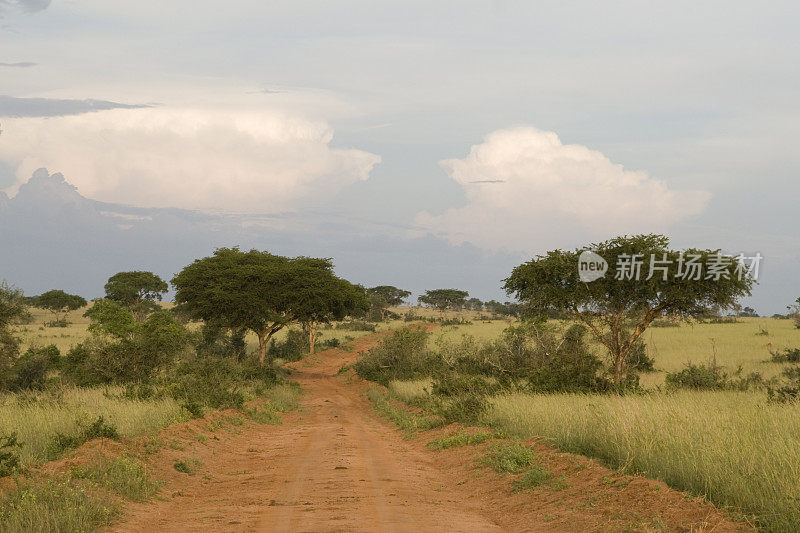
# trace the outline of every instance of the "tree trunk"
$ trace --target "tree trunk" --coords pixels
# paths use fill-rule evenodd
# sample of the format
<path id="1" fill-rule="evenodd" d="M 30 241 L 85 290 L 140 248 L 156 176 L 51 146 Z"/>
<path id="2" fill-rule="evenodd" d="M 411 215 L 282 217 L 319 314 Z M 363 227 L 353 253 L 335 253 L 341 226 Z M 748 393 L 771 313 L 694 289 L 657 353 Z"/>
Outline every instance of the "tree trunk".
<path id="1" fill-rule="evenodd" d="M 621 381 L 622 367 L 624 356 L 622 353 L 615 353 L 614 356 L 615 361 L 614 362 L 614 381 L 615 385 L 619 385 L 620 381 Z"/>
<path id="2" fill-rule="evenodd" d="M 263 367 L 265 364 L 266 355 L 267 347 L 267 343 L 270 336 L 267 332 L 258 332 L 259 350 L 258 354 L 259 360 L 259 365 Z"/>
<path id="3" fill-rule="evenodd" d="M 308 322 L 305 326 L 307 330 L 309 338 L 309 354 L 313 354 L 315 350 L 316 337 L 317 337 L 316 325 L 312 322 Z"/>

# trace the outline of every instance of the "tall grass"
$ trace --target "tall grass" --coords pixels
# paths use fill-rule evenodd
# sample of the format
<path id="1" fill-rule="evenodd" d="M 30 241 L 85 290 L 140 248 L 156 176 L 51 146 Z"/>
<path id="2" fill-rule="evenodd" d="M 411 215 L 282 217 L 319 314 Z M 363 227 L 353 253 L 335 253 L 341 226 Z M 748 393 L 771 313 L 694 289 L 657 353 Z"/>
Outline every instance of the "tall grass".
<path id="1" fill-rule="evenodd" d="M 121 514 L 120 505 L 107 495 L 94 493 L 90 488 L 75 486 L 68 476 L 51 480 L 43 484 L 23 484 L 0 499 L 0 531 L 9 532 L 78 532 L 94 531 L 101 526 L 110 524 Z"/>
<path id="2" fill-rule="evenodd" d="M 730 392 L 681 392 L 643 396 L 551 395 L 511 394 L 494 398 L 488 416 L 489 423 L 507 433 L 523 437 L 543 436 L 564 450 L 598 458 L 612 466 L 662 480 L 673 487 L 704 495 L 718 505 L 733 506 L 758 517 L 759 524 L 770 531 L 800 531 L 800 412 L 796 405 L 768 405 L 762 396 L 752 393 Z"/>
<path id="3" fill-rule="evenodd" d="M 162 427 L 184 419 L 184 412 L 173 398 L 167 398 L 139 401 L 118 397 L 123 389 L 115 387 L 86 389 L 67 387 L 43 393 L 6 394 L 0 397 L 0 432 L 7 434 L 15 431 L 22 446 L 20 453 L 23 464 L 28 465 L 53 459 L 52 439 L 58 433 L 65 435 L 76 435 L 80 432 L 79 422 L 90 422 L 99 416 L 103 417 L 106 423 L 114 425 L 122 436 L 128 437 L 155 432 Z"/>

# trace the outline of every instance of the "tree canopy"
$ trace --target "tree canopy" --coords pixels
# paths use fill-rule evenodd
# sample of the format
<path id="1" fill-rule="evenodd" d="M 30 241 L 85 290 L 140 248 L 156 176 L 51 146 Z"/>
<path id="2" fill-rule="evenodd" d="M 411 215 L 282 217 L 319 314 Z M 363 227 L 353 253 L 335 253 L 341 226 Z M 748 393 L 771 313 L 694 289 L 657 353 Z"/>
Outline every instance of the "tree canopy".
<path id="1" fill-rule="evenodd" d="M 419 296 L 418 301 L 423 304 L 432 306 L 442 311 L 447 309 L 460 310 L 464 305 L 469 294 L 467 291 L 452 289 L 436 289 L 432 290 L 427 290 L 424 295 Z"/>
<path id="2" fill-rule="evenodd" d="M 382 286 L 378 286 L 367 289 L 367 292 L 371 294 L 376 294 L 382 297 L 389 306 L 397 306 L 402 304 L 411 294 L 411 292 L 393 286 L 383 285 Z"/>
<path id="3" fill-rule="evenodd" d="M 155 301 L 161 301 L 163 296 L 169 289 L 168 284 L 157 275 L 147 271 L 129 271 L 127 272 L 120 272 L 110 277 L 104 288 L 107 298 L 120 303 L 135 313 L 140 319 L 154 308 Z"/>
<path id="4" fill-rule="evenodd" d="M 297 320 L 309 335 L 309 350 L 313 353 L 315 346 L 318 324 L 342 319 L 348 316 L 363 314 L 370 307 L 364 288 L 337 277 L 333 272 L 333 265 L 331 259 L 319 259 L 304 257 L 292 259 L 294 274 L 292 282 L 284 288 L 293 301 L 290 305 Z"/>
<path id="5" fill-rule="evenodd" d="M 296 320 L 313 329 L 318 322 L 342 317 L 354 310 L 366 308 L 364 290 L 333 275 L 331 260 L 303 257 L 289 258 L 255 250 L 243 252 L 236 248 L 219 248 L 212 256 L 196 260 L 173 278 L 172 282 L 176 289 L 176 301 L 191 317 L 204 320 L 212 326 L 253 331 L 259 338 L 259 363 L 264 364 L 268 342 L 275 333 Z"/>
<path id="6" fill-rule="evenodd" d="M 69 294 L 62 290 L 50 290 L 40 295 L 33 300 L 35 306 L 44 309 L 48 310 L 53 313 L 55 321 L 58 321 L 59 315 L 67 312 L 76 310 L 87 305 L 87 301 L 82 297 L 78 295 Z"/>
<path id="7" fill-rule="evenodd" d="M 680 318 L 699 317 L 717 308 L 731 308 L 739 298 L 749 294 L 754 281 L 753 277 L 743 269 L 741 263 L 714 250 L 691 249 L 680 251 L 669 249 L 669 240 L 664 236 L 650 234 L 617 238 L 572 251 L 554 250 L 516 267 L 504 282 L 507 294 L 513 294 L 527 306 L 528 310 L 539 313 L 560 312 L 585 324 L 593 334 L 609 351 L 614 381 L 619 384 L 626 373 L 626 358 L 645 330 L 653 320 L 661 316 Z M 589 249 L 607 263 L 609 272 L 593 281 L 582 281 L 579 277 L 579 257 Z"/>

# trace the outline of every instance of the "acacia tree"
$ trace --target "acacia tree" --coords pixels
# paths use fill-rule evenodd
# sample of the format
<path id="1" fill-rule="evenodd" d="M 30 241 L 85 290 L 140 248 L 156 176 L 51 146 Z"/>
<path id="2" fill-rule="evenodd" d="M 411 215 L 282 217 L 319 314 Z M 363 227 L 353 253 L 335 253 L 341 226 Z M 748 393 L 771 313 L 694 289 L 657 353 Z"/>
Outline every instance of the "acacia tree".
<path id="1" fill-rule="evenodd" d="M 555 250 L 516 267 L 505 281 L 504 289 L 526 304 L 531 312 L 563 312 L 569 317 L 585 324 L 596 339 L 608 349 L 614 383 L 619 384 L 628 371 L 626 364 L 629 354 L 652 321 L 661 316 L 686 319 L 699 317 L 717 308 L 731 308 L 739 298 L 749 294 L 755 279 L 747 273 L 743 275 L 740 263 L 722 255 L 719 250 L 688 249 L 682 252 L 669 249 L 669 242 L 666 236 L 649 234 L 629 237 L 620 237 L 587 247 L 608 262 L 607 275 L 590 282 L 581 282 L 578 273 L 579 257 L 584 250 L 567 251 Z M 638 257 L 639 279 L 633 279 L 633 269 Z M 697 266 L 691 266 L 691 276 L 686 275 L 690 270 L 690 259 L 693 265 L 700 265 L 700 276 L 697 280 Z"/>
<path id="2" fill-rule="evenodd" d="M 82 297 L 78 295 L 69 294 L 62 290 L 50 290 L 33 299 L 34 305 L 40 308 L 45 309 L 53 313 L 54 318 L 53 323 L 59 322 L 59 314 L 76 310 L 87 305 L 87 301 Z"/>
<path id="3" fill-rule="evenodd" d="M 435 289 L 433 290 L 427 290 L 424 295 L 419 296 L 418 301 L 423 304 L 432 306 L 442 311 L 449 309 L 459 310 L 464 306 L 466 299 L 469 295 L 467 291 L 452 289 Z"/>
<path id="4" fill-rule="evenodd" d="M 294 278 L 285 288 L 287 295 L 294 301 L 288 305 L 292 308 L 292 313 L 308 335 L 310 353 L 314 353 L 319 324 L 341 319 L 347 316 L 360 315 L 369 309 L 369 302 L 364 288 L 337 277 L 333 272 L 332 260 L 301 257 L 294 260 Z"/>
<path id="5" fill-rule="evenodd" d="M 219 248 L 212 256 L 196 260 L 173 278 L 172 282 L 176 289 L 176 301 L 190 317 L 206 321 L 208 325 L 236 330 L 246 329 L 254 332 L 259 340 L 258 358 L 261 365 L 265 364 L 268 343 L 274 334 L 294 321 L 301 321 L 311 325 L 330 316 L 337 316 L 352 306 L 347 298 L 337 296 L 340 289 L 344 294 L 344 283 L 333 275 L 330 260 L 303 257 L 289 258 L 255 250 L 243 252 L 236 248 Z M 316 287 L 321 283 L 323 288 Z"/>
<path id="6" fill-rule="evenodd" d="M 411 294 L 411 292 L 392 286 L 377 286 L 367 289 L 367 292 L 373 294 L 377 294 L 383 297 L 390 306 L 394 306 L 401 305 Z"/>
<path id="7" fill-rule="evenodd" d="M 394 306 L 401 305 L 411 294 L 411 292 L 392 286 L 378 286 L 367 289 L 367 293 L 370 301 L 370 308 L 376 310 L 379 315 L 381 320 L 385 319 L 386 309 L 390 306 Z"/>
<path id="8" fill-rule="evenodd" d="M 127 272 L 120 272 L 110 277 L 104 288 L 108 299 L 115 301 L 125 306 L 135 314 L 137 320 L 141 320 L 156 307 L 155 302 L 162 300 L 163 294 L 167 292 L 169 288 L 168 284 L 156 274 L 146 271 L 129 271 Z"/>

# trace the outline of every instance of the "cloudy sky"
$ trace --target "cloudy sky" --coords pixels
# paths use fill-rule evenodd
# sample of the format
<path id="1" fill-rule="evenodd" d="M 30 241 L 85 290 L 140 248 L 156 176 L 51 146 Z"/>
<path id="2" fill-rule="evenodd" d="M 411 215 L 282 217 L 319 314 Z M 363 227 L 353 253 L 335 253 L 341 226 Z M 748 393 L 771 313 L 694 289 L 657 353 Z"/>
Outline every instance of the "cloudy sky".
<path id="1" fill-rule="evenodd" d="M 0 188 L 10 196 L 41 166 L 60 173 L 87 198 L 146 207 L 177 207 L 222 213 L 295 214 L 291 220 L 313 220 L 296 253 L 330 254 L 331 231 L 340 228 L 342 246 L 332 255 L 357 282 L 394 282 L 380 276 L 400 264 L 419 265 L 433 248 L 449 266 L 420 274 L 415 291 L 460 281 L 482 298 L 500 297 L 500 281 L 517 262 L 555 247 L 573 247 L 625 233 L 664 232 L 676 246 L 703 246 L 765 255 L 761 282 L 751 302 L 762 313 L 780 312 L 800 294 L 800 232 L 797 221 L 800 161 L 795 142 L 799 138 L 800 40 L 796 27 L 800 9 L 796 2 L 569 2 L 338 2 L 188 1 L 120 3 L 77 0 L 0 0 Z M 469 276 L 451 274 L 469 268 Z"/>

